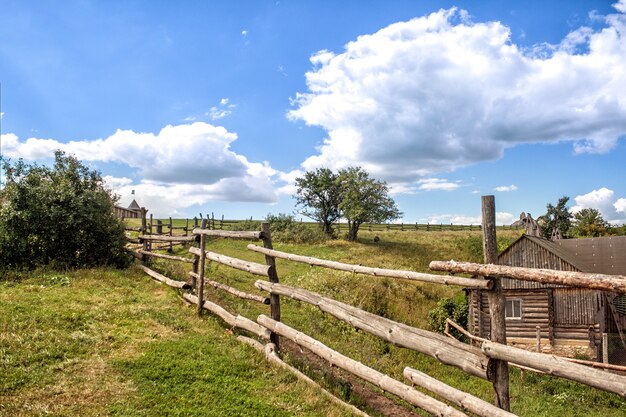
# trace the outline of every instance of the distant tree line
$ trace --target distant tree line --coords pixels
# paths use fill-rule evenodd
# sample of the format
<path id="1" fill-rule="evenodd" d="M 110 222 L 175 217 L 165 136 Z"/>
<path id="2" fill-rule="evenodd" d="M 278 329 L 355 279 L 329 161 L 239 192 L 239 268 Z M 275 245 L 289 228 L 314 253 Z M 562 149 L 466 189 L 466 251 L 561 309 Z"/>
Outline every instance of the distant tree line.
<path id="1" fill-rule="evenodd" d="M 573 213 L 568 206 L 569 197 L 563 196 L 557 201 L 556 205 L 547 204 L 546 213 L 537 219 L 538 223 L 542 228 L 542 236 L 549 239 L 555 234 L 560 234 L 563 238 L 582 237 L 597 237 L 613 235 L 626 235 L 626 225 L 616 226 L 612 225 L 604 219 L 600 211 L 594 208 L 586 208 Z"/>

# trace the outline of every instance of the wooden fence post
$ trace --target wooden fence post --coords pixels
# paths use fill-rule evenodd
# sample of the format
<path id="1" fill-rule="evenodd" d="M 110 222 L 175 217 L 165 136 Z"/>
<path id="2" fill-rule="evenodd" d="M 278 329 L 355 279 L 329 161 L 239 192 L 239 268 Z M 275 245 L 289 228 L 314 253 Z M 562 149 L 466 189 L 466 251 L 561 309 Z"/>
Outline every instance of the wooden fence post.
<path id="1" fill-rule="evenodd" d="M 201 317 L 203 308 L 204 300 L 204 278 L 205 274 L 206 246 L 206 235 L 201 233 L 200 240 L 200 249 L 199 272 L 199 278 L 197 284 L 198 308 L 198 316 Z M 204 229 L 206 226 L 207 219 L 202 220 L 201 228 Z"/>
<path id="2" fill-rule="evenodd" d="M 143 206 L 141 209 L 141 228 L 140 235 L 142 235 L 146 234 L 147 230 L 147 210 Z M 148 241 L 141 239 L 140 238 L 140 242 L 142 243 L 142 248 L 144 251 L 148 251 Z M 148 260 L 148 256 L 146 255 L 142 255 L 141 261 L 143 265 L 147 264 Z"/>
<path id="3" fill-rule="evenodd" d="M 172 219 L 173 218 L 169 217 L 169 236 L 173 236 L 173 224 Z M 171 241 L 170 243 L 168 252 L 173 252 L 173 244 Z"/>
<path id="4" fill-rule="evenodd" d="M 222 217 L 221 217 L 219 229 L 222 230 L 223 230 L 224 216 L 222 213 Z"/>
<path id="5" fill-rule="evenodd" d="M 281 312 L 280 311 L 280 299 L 278 294 L 271 294 L 270 296 L 271 318 L 276 321 L 280 321 Z M 269 255 L 265 255 L 266 264 L 270 266 L 269 277 L 270 282 L 276 283 L 280 282 L 278 276 L 276 269 L 275 257 Z M 271 237 L 270 226 L 269 222 L 262 222 L 262 237 L 265 249 L 273 249 Z M 270 336 L 270 341 L 276 345 L 277 351 L 279 348 L 279 337 L 276 333 L 272 332 Z"/>
<path id="6" fill-rule="evenodd" d="M 501 278 L 492 278 L 493 284 L 492 290 L 488 292 L 488 297 L 491 321 L 490 332 L 492 341 L 506 345 L 505 299 L 503 294 Z M 483 238 L 484 260 L 485 264 L 497 264 L 498 259 L 496 233 L 495 203 L 495 199 L 493 195 L 482 196 L 482 222 Z M 510 407 L 508 362 L 499 360 L 494 361 L 494 378 L 493 383 L 495 394 L 495 404 L 504 410 L 509 411 Z"/>

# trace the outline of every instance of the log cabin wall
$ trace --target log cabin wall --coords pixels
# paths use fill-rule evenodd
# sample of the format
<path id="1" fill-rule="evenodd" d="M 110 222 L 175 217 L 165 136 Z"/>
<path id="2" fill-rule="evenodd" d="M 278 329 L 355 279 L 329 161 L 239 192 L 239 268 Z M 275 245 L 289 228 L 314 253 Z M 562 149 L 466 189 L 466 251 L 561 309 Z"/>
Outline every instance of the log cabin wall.
<path id="1" fill-rule="evenodd" d="M 559 351 L 555 345 L 578 347 L 588 349 L 585 353 L 595 356 L 595 347 L 600 341 L 600 332 L 604 330 L 606 322 L 603 292 L 511 279 L 502 279 L 505 300 L 518 300 L 521 304 L 521 318 L 506 318 L 507 338 L 511 344 L 535 346 L 537 326 L 540 326 L 542 349 L 549 351 Z M 498 262 L 502 265 L 572 271 L 579 271 L 583 270 L 567 249 L 551 241 L 531 236 L 523 235 L 499 255 Z M 470 314 L 469 326 L 472 333 L 488 339 L 490 335 L 489 310 L 486 293 L 474 290 L 470 294 L 469 302 Z"/>

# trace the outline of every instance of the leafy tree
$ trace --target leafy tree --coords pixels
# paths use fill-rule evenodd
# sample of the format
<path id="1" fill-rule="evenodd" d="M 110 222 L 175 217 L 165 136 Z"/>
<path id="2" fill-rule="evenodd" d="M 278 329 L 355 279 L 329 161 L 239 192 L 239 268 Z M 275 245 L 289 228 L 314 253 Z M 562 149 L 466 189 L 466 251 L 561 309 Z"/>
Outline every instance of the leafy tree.
<path id="1" fill-rule="evenodd" d="M 398 209 L 393 199 L 388 196 L 388 185 L 384 182 L 371 178 L 367 172 L 360 167 L 350 167 L 339 171 L 338 178 L 340 189 L 341 200 L 339 204 L 339 209 L 342 215 L 348 222 L 348 241 L 355 241 L 361 224 L 369 222 L 381 223 L 399 218 L 402 214 Z"/>
<path id="2" fill-rule="evenodd" d="M 609 234 L 610 225 L 603 218 L 601 214 L 597 209 L 590 208 L 586 208 L 574 214 L 574 220 L 573 235 L 580 237 L 600 237 Z"/>
<path id="3" fill-rule="evenodd" d="M 339 203 L 341 198 L 337 175 L 327 168 L 320 168 L 313 171 L 307 171 L 302 178 L 296 178 L 297 193 L 296 197 L 296 207 L 299 207 L 299 213 L 308 217 L 320 223 L 323 231 L 328 235 L 333 235 L 333 223 L 340 219 Z"/>
<path id="4" fill-rule="evenodd" d="M 104 187 L 100 173 L 89 169 L 73 156 L 67 156 L 58 150 L 55 154 L 55 162 L 53 168 L 27 164 L 20 160 L 12 166 L 8 161 L 4 165 L 6 176 L 6 186 L 0 193 L 0 264 L 8 268 L 31 268 L 48 265 L 57 268 L 62 268 L 107 265 L 125 266 L 130 261 L 124 249 L 125 242 L 124 225 L 113 214 L 114 196 Z"/>
<path id="5" fill-rule="evenodd" d="M 558 230 L 563 237 L 567 237 L 572 224 L 572 215 L 567 206 L 570 197 L 564 196 L 560 198 L 554 207 L 551 203 L 547 204 L 547 211 L 544 215 L 539 217 L 538 221 L 542 228 L 542 233 L 545 238 L 550 239 L 557 228 Z"/>

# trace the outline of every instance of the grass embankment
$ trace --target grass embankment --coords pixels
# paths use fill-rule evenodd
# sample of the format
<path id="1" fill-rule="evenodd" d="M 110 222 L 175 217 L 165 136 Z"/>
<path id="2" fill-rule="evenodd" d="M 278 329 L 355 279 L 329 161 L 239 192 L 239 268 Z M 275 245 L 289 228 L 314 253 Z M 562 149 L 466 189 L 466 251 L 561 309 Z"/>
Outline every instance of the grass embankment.
<path id="1" fill-rule="evenodd" d="M 175 291 L 158 285 L 134 270 L 127 274 L 114 271 L 86 271 L 69 275 L 69 285 L 50 281 L 50 275 L 39 276 L 16 284 L 0 283 L 0 321 L 2 358 L 0 412 L 10 415 L 37 415 L 47 409 L 63 415 L 177 415 L 302 415 L 346 415 L 344 410 L 331 407 L 317 391 L 301 386 L 294 378 L 266 365 L 261 355 L 236 341 L 215 318 L 198 321 L 192 308 L 185 308 Z M 427 313 L 442 298 L 460 293 L 459 288 L 358 275 L 312 267 L 278 259 L 277 267 L 281 282 L 309 289 L 395 320 L 423 328 L 427 327 Z M 382 242 L 373 244 L 373 234 L 361 231 L 359 242 L 334 241 L 317 245 L 274 244 L 276 249 L 321 258 L 378 267 L 427 271 L 430 260 L 458 260 L 481 261 L 480 233 L 460 232 L 378 232 Z M 413 366 L 448 383 L 491 402 L 493 395 L 490 384 L 419 354 L 387 344 L 309 306 L 283 297 L 281 301 L 283 321 L 341 352 L 402 380 L 403 367 Z M 620 416 L 626 412 L 626 404 L 621 398 L 566 381 L 527 373 L 523 378 L 517 370 L 511 370 L 512 411 L 523 416 L 595 415 Z M 291 360 L 337 395 L 359 405 L 363 402 L 349 383 L 329 376 L 325 371 L 291 356 Z M 253 318 L 269 312 L 268 306 L 242 301 L 210 287 L 207 295 L 231 311 Z M 208 276 L 248 292 L 256 292 L 253 285 L 257 277 L 215 264 L 208 266 Z M 263 256 L 246 250 L 247 242 L 220 239 L 208 241 L 208 250 L 263 263 Z M 190 265 L 173 264 L 154 259 L 155 268 L 183 279 Z M 515 238 L 515 232 L 500 234 L 502 247 Z"/>

